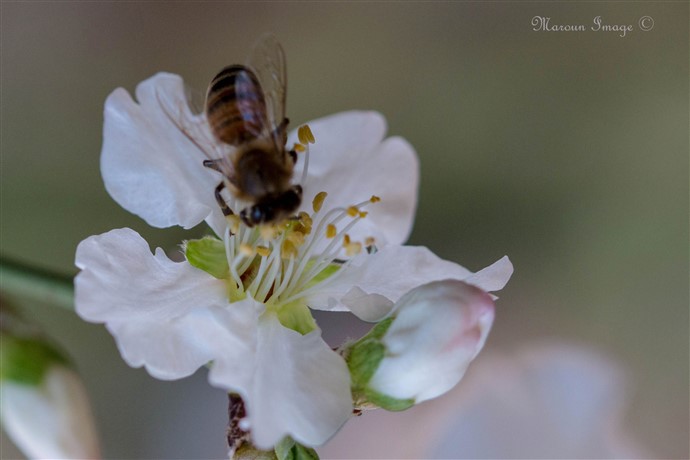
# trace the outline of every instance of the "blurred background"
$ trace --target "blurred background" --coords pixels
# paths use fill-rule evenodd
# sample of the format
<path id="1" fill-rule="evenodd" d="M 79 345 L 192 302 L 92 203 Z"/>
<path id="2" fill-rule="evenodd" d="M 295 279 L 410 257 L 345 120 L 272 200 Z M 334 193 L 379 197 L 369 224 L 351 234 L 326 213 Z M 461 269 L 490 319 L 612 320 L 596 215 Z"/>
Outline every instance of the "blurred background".
<path id="1" fill-rule="evenodd" d="M 688 458 L 689 363 L 688 270 L 689 5 L 685 2 L 502 3 L 452 2 L 389 3 L 49 2 L 3 2 L 1 19 L 2 101 L 1 254 L 38 267 L 74 275 L 74 249 L 83 238 L 115 228 L 131 226 L 155 246 L 174 251 L 175 245 L 204 231 L 156 230 L 117 206 L 104 190 L 99 171 L 103 103 L 110 92 L 121 85 L 132 92 L 137 83 L 160 71 L 175 72 L 201 91 L 222 66 L 243 61 L 254 41 L 265 31 L 274 31 L 286 50 L 289 76 L 288 115 L 294 124 L 346 109 L 374 109 L 387 116 L 390 134 L 404 136 L 416 147 L 422 164 L 417 220 L 409 244 L 428 246 L 439 255 L 477 271 L 507 253 L 515 265 L 515 274 L 497 302 L 497 318 L 486 348 L 488 354 L 509 351 L 539 339 L 581 345 L 608 357 L 625 370 L 628 396 L 623 419 L 624 429 L 657 458 Z M 223 458 L 225 452 L 226 396 L 206 383 L 204 371 L 179 382 L 162 382 L 124 364 L 104 327 L 83 322 L 68 310 L 12 299 L 31 318 L 40 323 L 72 354 L 91 394 L 106 458 Z M 551 17 L 551 24 L 590 24 L 597 15 L 607 24 L 632 24 L 634 29 L 621 38 L 618 32 L 534 32 L 531 22 L 534 16 Z M 330 339 L 356 334 L 354 322 L 341 313 L 317 317 Z M 654 18 L 654 28 L 646 33 L 637 26 L 642 15 Z M 19 456 L 3 437 L 3 459 Z"/>

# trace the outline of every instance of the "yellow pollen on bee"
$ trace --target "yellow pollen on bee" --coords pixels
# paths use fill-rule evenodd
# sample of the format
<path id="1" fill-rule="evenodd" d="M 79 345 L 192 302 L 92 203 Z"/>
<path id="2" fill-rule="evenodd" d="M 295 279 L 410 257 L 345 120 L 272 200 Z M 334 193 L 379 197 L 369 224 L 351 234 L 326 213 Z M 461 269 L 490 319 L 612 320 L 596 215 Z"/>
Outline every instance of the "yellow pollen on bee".
<path id="1" fill-rule="evenodd" d="M 302 153 L 306 151 L 306 150 L 305 146 L 299 143 L 295 143 L 293 147 L 293 150 L 299 153 Z"/>
<path id="2" fill-rule="evenodd" d="M 362 249 L 362 244 L 359 242 L 352 242 L 344 246 L 345 247 L 346 255 L 349 256 L 353 256 L 360 253 Z"/>
<path id="3" fill-rule="evenodd" d="M 337 233 L 337 231 L 336 226 L 332 224 L 328 224 L 328 225 L 326 229 L 326 237 L 330 239 L 335 237 Z"/>
<path id="4" fill-rule="evenodd" d="M 298 138 L 301 144 L 305 145 L 310 144 L 315 144 L 315 139 L 313 133 L 308 125 L 303 125 L 298 128 Z"/>
<path id="5" fill-rule="evenodd" d="M 317 194 L 313 200 L 312 205 L 314 212 L 319 212 L 322 206 L 324 201 L 327 196 L 327 192 L 323 191 L 318 193 Z"/>
<path id="6" fill-rule="evenodd" d="M 256 253 L 260 255 L 261 256 L 266 257 L 270 255 L 271 251 L 268 247 L 262 246 L 257 246 L 256 249 Z"/>
<path id="7" fill-rule="evenodd" d="M 359 218 L 365 218 L 368 214 L 368 212 L 364 211 L 360 211 L 359 214 Z"/>
<path id="8" fill-rule="evenodd" d="M 372 203 L 376 203 L 382 200 L 381 199 L 381 198 L 375 195 L 372 195 L 369 201 Z"/>
<path id="9" fill-rule="evenodd" d="M 281 249 L 281 256 L 283 259 L 287 259 L 296 257 L 298 253 L 297 249 L 293 242 L 287 239 L 285 239 L 282 244 Z"/>
<path id="10" fill-rule="evenodd" d="M 255 250 L 250 245 L 243 243 L 239 245 L 239 253 L 245 256 L 252 256 L 255 254 Z"/>
<path id="11" fill-rule="evenodd" d="M 373 237 L 367 237 L 365 240 L 365 245 L 366 247 L 370 247 L 375 245 L 375 238 Z"/>
<path id="12" fill-rule="evenodd" d="M 351 206 L 347 208 L 347 214 L 352 217 L 354 217 L 358 215 L 359 213 L 359 209 L 355 206 Z"/>
<path id="13" fill-rule="evenodd" d="M 230 231 L 234 234 L 238 233 L 240 226 L 240 219 L 237 215 L 233 214 L 230 215 L 225 217 L 228 219 L 230 226 Z"/>

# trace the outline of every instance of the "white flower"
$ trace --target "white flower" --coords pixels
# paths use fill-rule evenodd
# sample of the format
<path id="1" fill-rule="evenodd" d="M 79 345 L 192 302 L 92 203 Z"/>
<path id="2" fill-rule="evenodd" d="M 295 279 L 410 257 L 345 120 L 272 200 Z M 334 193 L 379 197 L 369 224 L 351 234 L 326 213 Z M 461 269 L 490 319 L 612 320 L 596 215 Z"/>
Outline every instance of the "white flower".
<path id="1" fill-rule="evenodd" d="M 447 278 L 462 280 L 490 291 L 503 288 L 513 270 L 507 257 L 475 274 L 454 263 L 442 260 L 423 247 L 400 247 L 411 231 L 416 203 L 418 168 L 415 151 L 405 140 L 395 137 L 385 139 L 385 120 L 374 112 L 345 112 L 309 123 L 317 143 L 311 146 L 300 218 L 277 227 L 251 228 L 223 216 L 213 194 L 222 177 L 202 165 L 205 155 L 184 135 L 160 105 L 183 107 L 190 129 L 208 131 L 204 119 L 187 113 L 181 78 L 161 73 L 137 86 L 137 103 L 121 88 L 112 93 L 106 102 L 102 172 L 108 192 L 125 208 L 157 227 L 180 225 L 188 229 L 205 220 L 220 238 L 187 242 L 185 262 L 174 263 L 159 249 L 152 255 L 146 242 L 134 230 L 120 229 L 86 239 L 77 247 L 76 264 L 82 270 L 75 280 L 77 313 L 89 321 L 105 323 L 116 339 L 122 355 L 131 366 L 145 366 L 152 376 L 163 379 L 181 378 L 212 361 L 209 378 L 212 385 L 241 394 L 247 407 L 247 425 L 258 448 L 270 448 L 287 434 L 310 447 L 325 442 L 351 414 L 350 375 L 343 359 L 326 345 L 307 308 L 351 311 L 364 320 L 375 321 L 385 316 L 404 293 L 424 283 Z M 227 203 L 236 211 L 247 205 L 227 194 Z M 300 178 L 305 156 L 300 156 L 295 177 Z M 298 137 L 292 132 L 289 145 Z"/>
<path id="2" fill-rule="evenodd" d="M 659 458 L 640 445 L 626 429 L 625 410 L 627 382 L 619 364 L 586 347 L 549 343 L 522 346 L 509 353 L 482 352 L 482 358 L 472 365 L 462 384 L 444 396 L 414 407 L 403 413 L 391 413 L 384 411 L 370 411 L 348 424 L 334 439 L 318 451 L 323 458 L 439 458 L 443 459 L 574 458 Z"/>
<path id="3" fill-rule="evenodd" d="M 3 378 L 0 390 L 0 413 L 4 428 L 14 442 L 27 457 L 34 459 L 95 459 L 100 458 L 98 439 L 87 395 L 79 376 L 72 370 L 60 364 L 53 364 L 46 371 L 40 383 L 36 385 Z"/>
<path id="4" fill-rule="evenodd" d="M 562 344 L 541 344 L 523 348 L 515 352 L 503 355 L 488 355 L 486 360 L 479 360 L 475 378 L 467 380 L 459 392 L 452 395 L 447 404 L 456 409 L 454 413 L 446 413 L 446 421 L 430 453 L 437 458 L 626 458 L 657 458 L 638 445 L 624 429 L 626 385 L 625 376 L 617 363 L 589 348 Z"/>

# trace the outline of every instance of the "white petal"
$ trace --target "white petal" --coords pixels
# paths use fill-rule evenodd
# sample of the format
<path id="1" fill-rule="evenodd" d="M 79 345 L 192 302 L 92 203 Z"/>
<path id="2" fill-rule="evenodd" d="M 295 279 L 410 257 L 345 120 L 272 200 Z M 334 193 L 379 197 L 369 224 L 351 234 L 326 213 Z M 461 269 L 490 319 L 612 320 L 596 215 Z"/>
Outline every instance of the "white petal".
<path id="1" fill-rule="evenodd" d="M 107 99 L 105 106 L 104 138 L 101 159 L 101 170 L 106 188 L 113 198 L 127 210 L 141 217 L 154 227 L 166 227 L 178 225 L 189 229 L 213 214 L 221 214 L 213 195 L 215 186 L 220 182 L 220 175 L 202 166 L 204 155 L 182 132 L 170 119 L 160 102 L 164 100 L 173 117 L 178 117 L 182 123 L 193 118 L 186 101 L 182 79 L 176 75 L 160 73 L 137 85 L 137 104 L 123 88 L 116 89 Z"/>
<path id="2" fill-rule="evenodd" d="M 352 409 L 348 370 L 342 358 L 331 350 L 321 338 L 320 331 L 316 330 L 304 336 L 282 326 L 273 314 L 264 314 L 259 321 L 254 356 L 246 356 L 243 366 L 250 362 L 253 369 L 253 375 L 237 374 L 238 361 L 231 356 L 217 358 L 208 377 L 212 384 L 239 392 L 245 401 L 253 441 L 259 448 L 270 449 L 285 436 L 289 435 L 299 442 L 309 446 L 320 445 L 330 438 L 349 417 Z"/>
<path id="3" fill-rule="evenodd" d="M 386 129 L 385 119 L 377 112 L 350 111 L 308 122 L 317 142 L 310 147 L 308 177 L 304 185 L 303 209 L 310 211 L 313 198 L 317 193 L 324 191 L 328 192 L 322 213 L 335 207 L 347 207 L 367 200 L 374 194 L 383 200 L 367 207 L 369 215 L 352 229 L 350 234 L 354 240 L 361 240 L 370 236 L 375 237 L 380 247 L 386 243 L 399 244 L 405 241 L 411 231 L 416 208 L 419 177 L 419 169 L 417 156 L 412 146 L 402 138 L 394 137 L 383 140 Z M 303 160 L 299 161 L 295 175 L 297 181 L 300 177 Z M 289 146 L 296 141 L 296 132 L 290 134 Z"/>
<path id="4" fill-rule="evenodd" d="M 215 350 L 199 338 L 217 326 L 211 310 L 227 305 L 224 282 L 185 263 L 177 263 L 170 261 L 160 249 L 153 256 L 146 242 L 131 229 L 117 229 L 104 234 L 86 238 L 77 248 L 76 265 L 83 270 L 75 278 L 75 300 L 77 313 L 86 320 L 105 323 L 115 337 L 124 359 L 133 367 L 145 365 L 151 374 L 162 379 L 179 378 L 190 374 L 213 358 Z"/>
<path id="5" fill-rule="evenodd" d="M 136 232 L 126 227 L 87 238 L 78 245 L 75 264 L 82 270 L 75 279 L 76 310 L 81 317 L 91 322 L 104 322 L 137 318 L 146 318 L 155 320 L 173 318 L 180 316 L 195 308 L 226 305 L 225 283 L 185 262 L 177 263 L 170 260 L 160 248 L 152 255 L 147 242 Z"/>
<path id="6" fill-rule="evenodd" d="M 115 338 L 124 360 L 132 367 L 144 366 L 153 377 L 164 380 L 170 380 L 182 378 L 192 374 L 200 367 L 218 358 L 235 360 L 238 372 L 251 372 L 252 362 L 246 360 L 247 350 L 251 349 L 256 322 L 262 309 L 260 304 L 248 300 L 231 304 L 228 308 L 199 308 L 179 317 L 164 320 L 148 318 L 116 321 L 108 323 L 108 328 Z"/>
<path id="7" fill-rule="evenodd" d="M 98 437 L 86 392 L 77 374 L 64 366 L 54 365 L 47 371 L 43 382 L 37 386 L 20 384 L 3 379 L 1 388 L 0 405 L 3 427 L 15 443 L 30 459 L 95 459 L 100 458 Z"/>
<path id="8" fill-rule="evenodd" d="M 414 399 L 417 403 L 439 396 L 455 386 L 462 377 L 470 363 L 483 347 L 494 318 L 494 305 L 488 294 L 477 288 L 459 281 L 449 280 L 426 284 L 409 292 L 396 305 L 396 317 L 382 340 L 387 352 L 369 383 L 370 387 L 383 394 L 400 399 Z"/>
<path id="9" fill-rule="evenodd" d="M 465 268 L 455 263 L 441 259 L 425 247 L 405 246 L 386 246 L 373 255 L 363 255 L 336 278 L 307 300 L 311 308 L 330 310 L 347 309 L 365 321 L 377 321 L 387 314 L 398 299 L 413 288 L 429 282 L 447 279 L 462 280 L 486 290 L 504 286 L 512 273 L 512 266 L 506 256 L 492 265 L 474 274 Z"/>
<path id="10" fill-rule="evenodd" d="M 479 287 L 485 291 L 490 292 L 497 291 L 503 289 L 512 275 L 513 271 L 513 266 L 508 257 L 504 256 L 493 264 L 469 276 L 462 281 Z"/>

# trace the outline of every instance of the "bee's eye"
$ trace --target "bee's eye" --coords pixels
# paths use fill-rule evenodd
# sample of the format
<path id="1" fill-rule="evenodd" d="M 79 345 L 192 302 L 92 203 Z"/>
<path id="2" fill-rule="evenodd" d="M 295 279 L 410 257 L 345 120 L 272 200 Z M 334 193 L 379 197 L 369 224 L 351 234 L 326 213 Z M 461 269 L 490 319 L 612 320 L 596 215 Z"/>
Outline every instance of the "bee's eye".
<path id="1" fill-rule="evenodd" d="M 251 210 L 251 220 L 256 223 L 258 223 L 262 221 L 263 220 L 264 214 L 260 206 L 253 206 Z"/>

